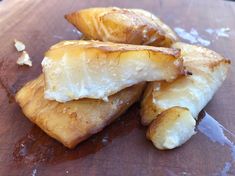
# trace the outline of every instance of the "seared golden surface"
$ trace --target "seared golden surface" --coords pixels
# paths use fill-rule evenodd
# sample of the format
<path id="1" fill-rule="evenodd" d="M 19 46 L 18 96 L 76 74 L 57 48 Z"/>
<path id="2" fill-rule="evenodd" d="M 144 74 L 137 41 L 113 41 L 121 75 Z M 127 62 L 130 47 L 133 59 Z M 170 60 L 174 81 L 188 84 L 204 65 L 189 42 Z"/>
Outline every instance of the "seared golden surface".
<path id="1" fill-rule="evenodd" d="M 196 122 L 195 120 L 188 109 L 180 107 L 172 107 L 161 113 L 151 124 L 148 128 L 147 133 L 146 135 L 148 139 L 152 141 L 155 147 L 159 149 L 172 149 L 181 145 L 187 141 L 191 137 L 195 134 L 195 130 Z"/>
<path id="2" fill-rule="evenodd" d="M 167 80 L 167 81 L 172 80 L 182 73 L 182 59 L 180 59 L 180 53 L 178 49 L 144 46 L 121 44 L 106 42 L 75 40 L 73 41 L 64 41 L 52 46 L 46 54 L 42 64 L 45 77 L 45 98 L 62 102 L 83 98 L 90 98 L 107 100 L 107 97 L 127 87 L 146 81 Z"/>
<path id="3" fill-rule="evenodd" d="M 84 34 L 87 39 L 91 39 L 103 41 L 108 41 L 118 43 L 134 44 L 145 45 L 162 46 L 169 47 L 170 45 L 178 40 L 176 34 L 165 24 L 158 18 L 149 12 L 139 9 L 123 9 L 115 7 L 110 7 L 108 8 L 94 8 L 84 9 L 64 16 L 71 23 L 80 31 Z"/>
<path id="4" fill-rule="evenodd" d="M 56 139 L 68 147 L 71 148 L 75 147 L 78 143 L 86 139 L 90 136 L 100 131 L 124 112 L 135 102 L 139 99 L 142 91 L 144 87 L 143 83 L 125 89 L 110 97 L 109 98 L 109 102 L 105 102 L 101 100 L 88 99 L 84 99 L 62 103 L 57 102 L 44 99 L 43 91 L 44 87 L 43 74 L 36 79 L 28 83 L 18 92 L 16 96 L 16 100 L 22 108 L 23 112 L 27 118 L 37 125 L 50 136 Z"/>
<path id="5" fill-rule="evenodd" d="M 150 124 L 153 119 L 157 118 L 157 115 L 163 111 L 174 106 L 185 107 L 189 109 L 195 119 L 199 113 L 211 99 L 226 77 L 230 62 L 230 61 L 215 52 L 205 48 L 191 45 L 183 43 L 177 43 L 172 46 L 181 50 L 182 55 L 186 69 L 192 73 L 192 75 L 179 77 L 171 83 L 163 82 L 151 82 L 146 89 L 145 94 L 141 107 L 142 123 L 146 125 Z"/>

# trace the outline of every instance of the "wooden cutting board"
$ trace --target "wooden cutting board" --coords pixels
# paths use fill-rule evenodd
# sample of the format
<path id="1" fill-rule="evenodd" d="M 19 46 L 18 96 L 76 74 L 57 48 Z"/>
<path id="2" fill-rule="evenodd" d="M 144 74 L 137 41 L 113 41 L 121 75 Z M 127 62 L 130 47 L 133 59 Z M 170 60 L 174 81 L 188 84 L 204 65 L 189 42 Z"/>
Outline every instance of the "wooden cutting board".
<path id="1" fill-rule="evenodd" d="M 194 34 L 198 32 L 201 38 L 211 42 L 208 47 L 224 55 L 232 60 L 232 65 L 228 77 L 220 89 L 205 109 L 210 114 L 225 127 L 235 133 L 235 68 L 233 63 L 235 55 L 235 3 L 226 1 L 205 0 L 170 0 L 166 1 L 156 0 L 135 1 L 131 0 L 108 1 L 104 0 L 72 0 L 68 1 L 62 0 L 52 0 L 48 1 L 38 0 L 26 0 L 22 1 L 14 0 L 2 0 L 0 4 L 0 128 L 0 176 L 11 175 L 43 175 L 97 175 L 101 176 L 106 175 L 167 175 L 171 176 L 178 175 L 185 175 L 189 176 L 196 175 L 221 175 L 225 173 L 229 175 L 235 175 L 235 167 L 229 146 L 224 146 L 212 141 L 199 131 L 193 138 L 180 148 L 169 151 L 158 151 L 145 137 L 145 128 L 140 124 L 139 105 L 135 105 L 119 119 L 103 131 L 77 146 L 74 150 L 67 149 L 59 143 L 48 136 L 28 120 L 27 120 L 14 100 L 15 93 L 28 81 L 38 76 L 41 71 L 41 62 L 44 52 L 53 44 L 61 40 L 78 39 L 80 34 L 63 18 L 64 14 L 83 8 L 98 6 L 116 6 L 130 8 L 142 8 L 150 11 L 159 16 L 173 28 L 183 29 Z M 26 48 L 33 60 L 33 68 L 15 65 L 18 55 L 12 43 L 15 38 L 22 41 L 26 44 Z M 229 37 L 222 37 L 205 29 L 220 29 L 225 27 L 230 28 Z M 235 141 L 234 137 L 230 135 L 229 140 Z"/>

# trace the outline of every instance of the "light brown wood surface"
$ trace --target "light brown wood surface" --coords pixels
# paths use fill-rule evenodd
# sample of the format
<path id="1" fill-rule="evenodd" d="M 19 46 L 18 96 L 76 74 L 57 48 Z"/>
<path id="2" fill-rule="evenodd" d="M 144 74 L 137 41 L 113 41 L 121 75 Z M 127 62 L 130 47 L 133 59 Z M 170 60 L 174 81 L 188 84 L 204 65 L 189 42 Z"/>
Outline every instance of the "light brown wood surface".
<path id="1" fill-rule="evenodd" d="M 90 0 L 52 0 L 48 1 L 36 0 L 2 0 L 0 4 L 0 127 L 0 175 L 18 175 L 22 176 L 29 175 L 101 175 L 167 175 L 171 176 L 178 175 L 220 175 L 225 166 L 226 162 L 231 161 L 230 149 L 212 142 L 205 136 L 199 132 L 188 142 L 180 148 L 170 151 L 157 151 L 145 137 L 145 128 L 140 125 L 139 108 L 137 104 L 118 120 L 101 132 L 79 145 L 73 150 L 66 149 L 61 144 L 49 137 L 24 117 L 19 107 L 14 100 L 15 93 L 28 81 L 38 76 L 41 71 L 41 62 L 44 52 L 53 44 L 61 40 L 78 39 L 79 35 L 74 29 L 64 18 L 64 14 L 83 8 L 98 6 L 116 6 L 130 8 L 142 8 L 150 11 L 162 18 L 170 27 L 180 27 L 189 30 L 193 27 L 204 37 L 213 42 L 209 47 L 232 60 L 232 65 L 227 79 L 211 101 L 205 109 L 229 130 L 235 132 L 235 79 L 234 75 L 235 69 L 234 65 L 235 59 L 235 3 L 226 1 L 202 0 L 147 0 L 143 1 L 121 0 Z M 26 48 L 33 60 L 33 68 L 24 67 L 16 65 L 18 55 L 12 43 L 15 38 L 22 41 L 26 44 Z M 206 28 L 221 28 L 230 27 L 229 38 L 216 37 L 205 32 Z M 235 164 L 233 164 L 226 175 L 235 175 Z"/>

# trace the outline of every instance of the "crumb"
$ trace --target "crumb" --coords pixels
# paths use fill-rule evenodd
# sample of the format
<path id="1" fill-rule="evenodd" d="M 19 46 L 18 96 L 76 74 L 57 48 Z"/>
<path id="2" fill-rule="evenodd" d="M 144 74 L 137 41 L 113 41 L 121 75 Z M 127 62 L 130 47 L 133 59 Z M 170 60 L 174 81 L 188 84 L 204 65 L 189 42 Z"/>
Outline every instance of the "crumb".
<path id="1" fill-rule="evenodd" d="M 14 44 L 16 49 L 18 50 L 16 51 L 22 51 L 26 49 L 24 48 L 26 48 L 24 43 L 15 39 L 14 42 L 16 43 Z"/>
<path id="2" fill-rule="evenodd" d="M 31 59 L 26 51 L 23 51 L 20 57 L 18 58 L 17 63 L 19 65 L 27 65 L 31 67 L 32 66 L 32 62 Z"/>

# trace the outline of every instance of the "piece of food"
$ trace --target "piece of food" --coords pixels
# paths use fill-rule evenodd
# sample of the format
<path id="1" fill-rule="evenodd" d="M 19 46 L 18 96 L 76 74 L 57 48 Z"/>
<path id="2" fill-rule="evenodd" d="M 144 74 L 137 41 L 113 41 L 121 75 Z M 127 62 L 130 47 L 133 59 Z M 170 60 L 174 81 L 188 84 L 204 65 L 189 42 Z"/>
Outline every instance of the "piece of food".
<path id="1" fill-rule="evenodd" d="M 24 43 L 15 39 L 14 41 L 14 45 L 18 52 L 19 50 L 19 52 L 25 50 L 25 48 L 26 48 Z"/>
<path id="2" fill-rule="evenodd" d="M 182 74 L 182 59 L 179 58 L 180 54 L 178 49 L 174 49 L 158 47 L 119 44 L 107 42 L 91 41 L 64 41 L 52 46 L 46 54 L 42 64 L 45 77 L 45 98 L 62 102 L 83 98 L 90 98 L 107 100 L 107 97 L 125 88 L 141 82 L 147 81 L 164 80 L 170 81 L 176 78 L 180 74 Z"/>
<path id="3" fill-rule="evenodd" d="M 30 56 L 29 58 L 29 54 L 25 51 L 23 51 L 17 61 L 17 64 L 20 65 L 27 65 L 31 67 L 32 66 L 32 62 Z"/>
<path id="4" fill-rule="evenodd" d="M 88 99 L 84 99 L 62 103 L 57 102 L 44 99 L 44 84 L 43 75 L 34 80 L 28 83 L 17 93 L 16 97 L 16 101 L 18 102 L 27 118 L 37 125 L 50 136 L 56 139 L 68 147 L 71 148 L 75 147 L 78 143 L 86 139 L 93 134 L 97 133 L 127 110 L 131 105 L 139 99 L 141 94 L 144 87 L 144 83 L 139 84 L 125 89 L 109 97 L 109 102 L 105 102 L 101 100 Z"/>
<path id="5" fill-rule="evenodd" d="M 162 150 L 165 149 L 172 149 L 177 147 L 183 144 L 195 134 L 195 131 L 196 121 L 193 117 L 188 109 L 180 107 L 173 107 L 161 113 L 151 124 L 148 128 L 147 133 L 146 135 L 148 139 L 152 141 L 155 147 Z"/>
<path id="6" fill-rule="evenodd" d="M 158 18 L 149 12 L 139 9 L 124 9 L 113 7 L 107 8 L 94 8 L 84 9 L 64 16 L 71 23 L 80 31 L 84 34 L 87 39 L 92 39 L 96 40 L 113 42 L 117 43 L 134 44 L 145 45 L 162 46 L 169 47 L 170 45 L 178 40 L 176 34 L 165 24 Z"/>
<path id="7" fill-rule="evenodd" d="M 184 76 L 178 78 L 171 83 L 163 82 L 153 82 L 149 84 L 145 92 L 144 98 L 141 104 L 141 108 L 142 124 L 146 125 L 150 124 L 153 119 L 157 118 L 160 113 L 169 108 L 176 106 L 185 107 L 189 109 L 195 119 L 197 118 L 198 114 L 206 105 L 211 99 L 226 77 L 230 62 L 230 61 L 215 52 L 205 48 L 191 45 L 183 43 L 177 43 L 173 45 L 174 48 L 181 49 L 182 55 L 186 69 L 192 73 L 192 75 Z"/>

